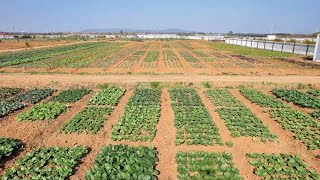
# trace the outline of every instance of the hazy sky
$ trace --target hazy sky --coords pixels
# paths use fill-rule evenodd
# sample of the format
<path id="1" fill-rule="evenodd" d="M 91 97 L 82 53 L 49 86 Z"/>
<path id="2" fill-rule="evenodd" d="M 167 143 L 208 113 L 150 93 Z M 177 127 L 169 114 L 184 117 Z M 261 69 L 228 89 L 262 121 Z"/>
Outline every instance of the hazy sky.
<path id="1" fill-rule="evenodd" d="M 19 31 L 22 29 L 27 32 L 68 31 L 79 31 L 90 28 L 123 28 L 146 29 L 154 30 L 172 28 L 179 28 L 189 30 L 208 32 L 226 32 L 230 30 L 237 32 L 251 32 L 270 33 L 273 28 L 273 32 L 308 33 L 315 32 L 318 27 L 320 32 L 320 17 L 319 12 L 320 0 L 0 0 L 0 31 Z"/>

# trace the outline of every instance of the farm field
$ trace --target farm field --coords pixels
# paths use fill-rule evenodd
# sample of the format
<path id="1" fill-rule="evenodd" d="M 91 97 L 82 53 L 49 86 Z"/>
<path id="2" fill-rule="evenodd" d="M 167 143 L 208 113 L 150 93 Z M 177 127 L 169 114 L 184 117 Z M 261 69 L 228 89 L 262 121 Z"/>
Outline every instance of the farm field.
<path id="1" fill-rule="evenodd" d="M 1 80 L 0 95 L 0 176 L 4 179 L 42 178 L 79 179 L 213 179 L 213 177 L 224 179 L 268 179 L 281 178 L 304 179 L 320 179 L 320 119 L 313 113 L 319 111 L 319 83 L 302 84 L 299 79 L 289 82 L 275 83 L 262 80 L 254 82 L 221 82 L 213 79 L 209 82 L 190 81 L 182 83 L 173 78 L 174 82 L 145 82 L 133 81 L 129 82 L 105 81 L 110 83 L 100 83 L 89 78 L 88 83 L 77 79 L 77 75 L 67 75 L 75 79 L 56 79 L 56 81 L 46 81 L 43 75 L 35 75 L 39 81 L 23 81 Z M 141 57 L 142 51 L 151 50 L 152 54 L 143 57 L 140 66 L 143 66 L 144 59 L 152 59 L 157 56 L 153 49 L 156 45 L 150 44 L 131 53 Z M 109 46 L 113 49 L 121 54 L 121 47 Z M 199 61 L 190 61 L 191 65 Z M 175 44 L 180 48 L 185 45 Z M 181 52 L 191 53 L 185 49 Z M 123 57 L 124 62 L 129 57 Z"/>
<path id="2" fill-rule="evenodd" d="M 60 46 L 47 48 L 43 48 L 13 52 L 0 53 L 0 72 L 5 73 L 56 73 L 79 74 L 157 74 L 161 75 L 165 74 L 169 75 L 173 74 L 188 75 L 227 75 L 264 76 L 293 75 L 303 75 L 316 76 L 320 75 L 320 64 L 306 61 L 301 57 L 296 56 L 292 54 L 268 51 L 230 45 L 217 42 L 189 41 L 185 40 L 163 41 L 148 40 L 143 42 L 119 40 L 118 41 L 102 42 L 91 42 Z"/>

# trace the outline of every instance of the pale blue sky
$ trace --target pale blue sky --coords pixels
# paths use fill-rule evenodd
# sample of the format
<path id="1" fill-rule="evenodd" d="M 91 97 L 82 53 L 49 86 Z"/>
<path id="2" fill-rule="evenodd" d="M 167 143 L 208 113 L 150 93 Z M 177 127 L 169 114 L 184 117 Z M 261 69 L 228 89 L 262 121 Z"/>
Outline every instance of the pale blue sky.
<path id="1" fill-rule="evenodd" d="M 0 31 L 8 31 L 24 29 L 24 31 L 42 32 L 51 31 L 79 31 L 90 28 L 115 28 L 154 29 L 180 28 L 190 30 L 208 32 L 226 32 L 230 30 L 237 32 L 251 32 L 270 33 L 273 25 L 274 32 L 303 33 L 310 33 L 315 32 L 318 27 L 320 32 L 320 16 L 319 14 L 320 0 L 196 0 L 108 0 L 0 0 Z"/>

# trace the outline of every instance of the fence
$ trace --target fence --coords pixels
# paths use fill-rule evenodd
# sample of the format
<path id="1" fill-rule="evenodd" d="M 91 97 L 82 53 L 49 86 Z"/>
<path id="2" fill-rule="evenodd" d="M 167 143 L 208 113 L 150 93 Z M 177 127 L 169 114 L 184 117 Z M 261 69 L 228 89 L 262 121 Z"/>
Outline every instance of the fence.
<path id="1" fill-rule="evenodd" d="M 298 54 L 307 56 L 311 56 L 314 55 L 315 51 L 315 45 L 309 44 L 288 43 L 283 42 L 283 43 L 271 41 L 252 40 L 248 39 L 225 39 L 225 43 L 255 48 L 268 50 L 275 51 L 290 53 Z"/>

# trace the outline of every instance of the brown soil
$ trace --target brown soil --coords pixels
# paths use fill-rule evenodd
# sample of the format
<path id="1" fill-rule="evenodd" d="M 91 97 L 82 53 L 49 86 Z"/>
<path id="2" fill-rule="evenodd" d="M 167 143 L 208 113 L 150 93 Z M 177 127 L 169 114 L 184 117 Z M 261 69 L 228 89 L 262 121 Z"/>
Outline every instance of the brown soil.
<path id="1" fill-rule="evenodd" d="M 4 169 L 11 167 L 15 161 L 23 156 L 29 151 L 43 147 L 84 145 L 90 148 L 90 152 L 82 159 L 82 161 L 76 169 L 74 175 L 69 179 L 84 179 L 85 172 L 93 166 L 95 159 L 101 148 L 110 144 L 126 144 L 132 146 L 153 146 L 157 148 L 159 153 L 159 161 L 156 168 L 160 171 L 159 179 L 176 179 L 178 173 L 175 158 L 176 153 L 180 151 L 193 151 L 222 152 L 226 151 L 232 154 L 235 165 L 239 170 L 241 176 L 248 180 L 260 178 L 253 174 L 253 168 L 248 162 L 245 155 L 248 153 L 281 153 L 298 154 L 307 163 L 309 168 L 318 171 L 320 168 L 320 160 L 315 157 L 320 153 L 317 151 L 308 151 L 306 147 L 300 142 L 294 139 L 292 133 L 282 129 L 281 125 L 276 122 L 260 107 L 250 102 L 245 98 L 235 89 L 231 90 L 232 94 L 241 101 L 269 128 L 271 132 L 277 135 L 278 139 L 274 142 L 263 143 L 259 139 L 244 137 L 234 138 L 230 136 L 230 132 L 215 110 L 216 108 L 204 94 L 205 89 L 199 84 L 194 85 L 198 92 L 205 106 L 209 111 L 212 118 L 218 129 L 224 143 L 228 141 L 233 142 L 233 147 L 222 146 L 218 145 L 210 146 L 189 146 L 185 144 L 178 146 L 174 145 L 176 130 L 174 127 L 174 114 L 171 105 L 170 97 L 167 88 L 162 89 L 161 104 L 161 112 L 155 138 L 152 142 L 134 142 L 126 141 L 116 142 L 111 140 L 111 132 L 112 128 L 118 121 L 124 113 L 124 108 L 132 94 L 136 84 L 126 84 L 127 91 L 113 111 L 111 115 L 107 117 L 103 128 L 96 135 L 88 134 L 64 134 L 60 133 L 60 128 L 86 106 L 85 102 L 89 100 L 99 89 L 96 89 L 90 94 L 86 96 L 81 100 L 71 105 L 67 112 L 63 114 L 54 121 L 44 122 L 34 122 L 30 123 L 22 122 L 18 122 L 14 119 L 21 111 L 13 114 L 8 117 L 1 119 L 0 124 L 2 128 L 0 132 L 0 136 L 16 138 L 22 140 L 26 145 L 25 150 L 12 159 L 5 162 Z M 23 78 L 31 81 L 21 81 L 20 87 L 26 87 L 37 86 L 38 83 L 44 86 L 50 85 L 60 89 L 77 85 L 85 86 L 85 83 L 80 78 L 86 76 L 76 76 L 66 75 L 70 78 L 61 78 L 55 77 L 55 81 L 60 83 L 45 84 L 46 78 L 42 75 L 38 75 L 37 80 L 36 84 L 32 83 L 36 80 L 29 77 Z M 88 76 L 92 84 L 87 85 L 91 88 L 95 87 L 98 82 L 96 77 Z M 17 85 L 18 82 L 9 78 L 0 78 L 8 82 Z M 111 82 L 123 83 L 125 77 L 120 79 L 115 79 Z M 218 86 L 224 86 L 222 82 L 216 81 Z M 103 78 L 100 82 L 107 82 Z M 293 79 L 294 82 L 302 79 Z M 29 110 L 31 106 L 22 111 Z M 258 78 L 255 82 L 261 82 Z M 234 83 L 228 82 L 228 86 Z M 0 174 L 4 173 L 2 168 Z M 170 77 L 174 80 L 181 80 Z M 141 80 L 137 80 L 133 82 L 138 82 Z M 266 88 L 270 85 L 264 85 Z M 75 82 L 77 78 L 78 83 Z M 11 84 L 6 85 L 11 86 Z"/>
<path id="2" fill-rule="evenodd" d="M 35 49 L 40 48 L 51 47 L 69 44 L 82 43 L 80 42 L 75 41 L 67 40 L 69 41 L 62 40 L 60 41 L 56 40 L 52 40 L 34 41 L 35 40 L 30 41 L 19 41 L 19 42 L 12 40 L 8 41 L 6 41 L 0 42 L 0 53 L 3 52 L 16 51 L 30 49 Z M 29 48 L 26 46 L 26 42 L 31 46 Z"/>

